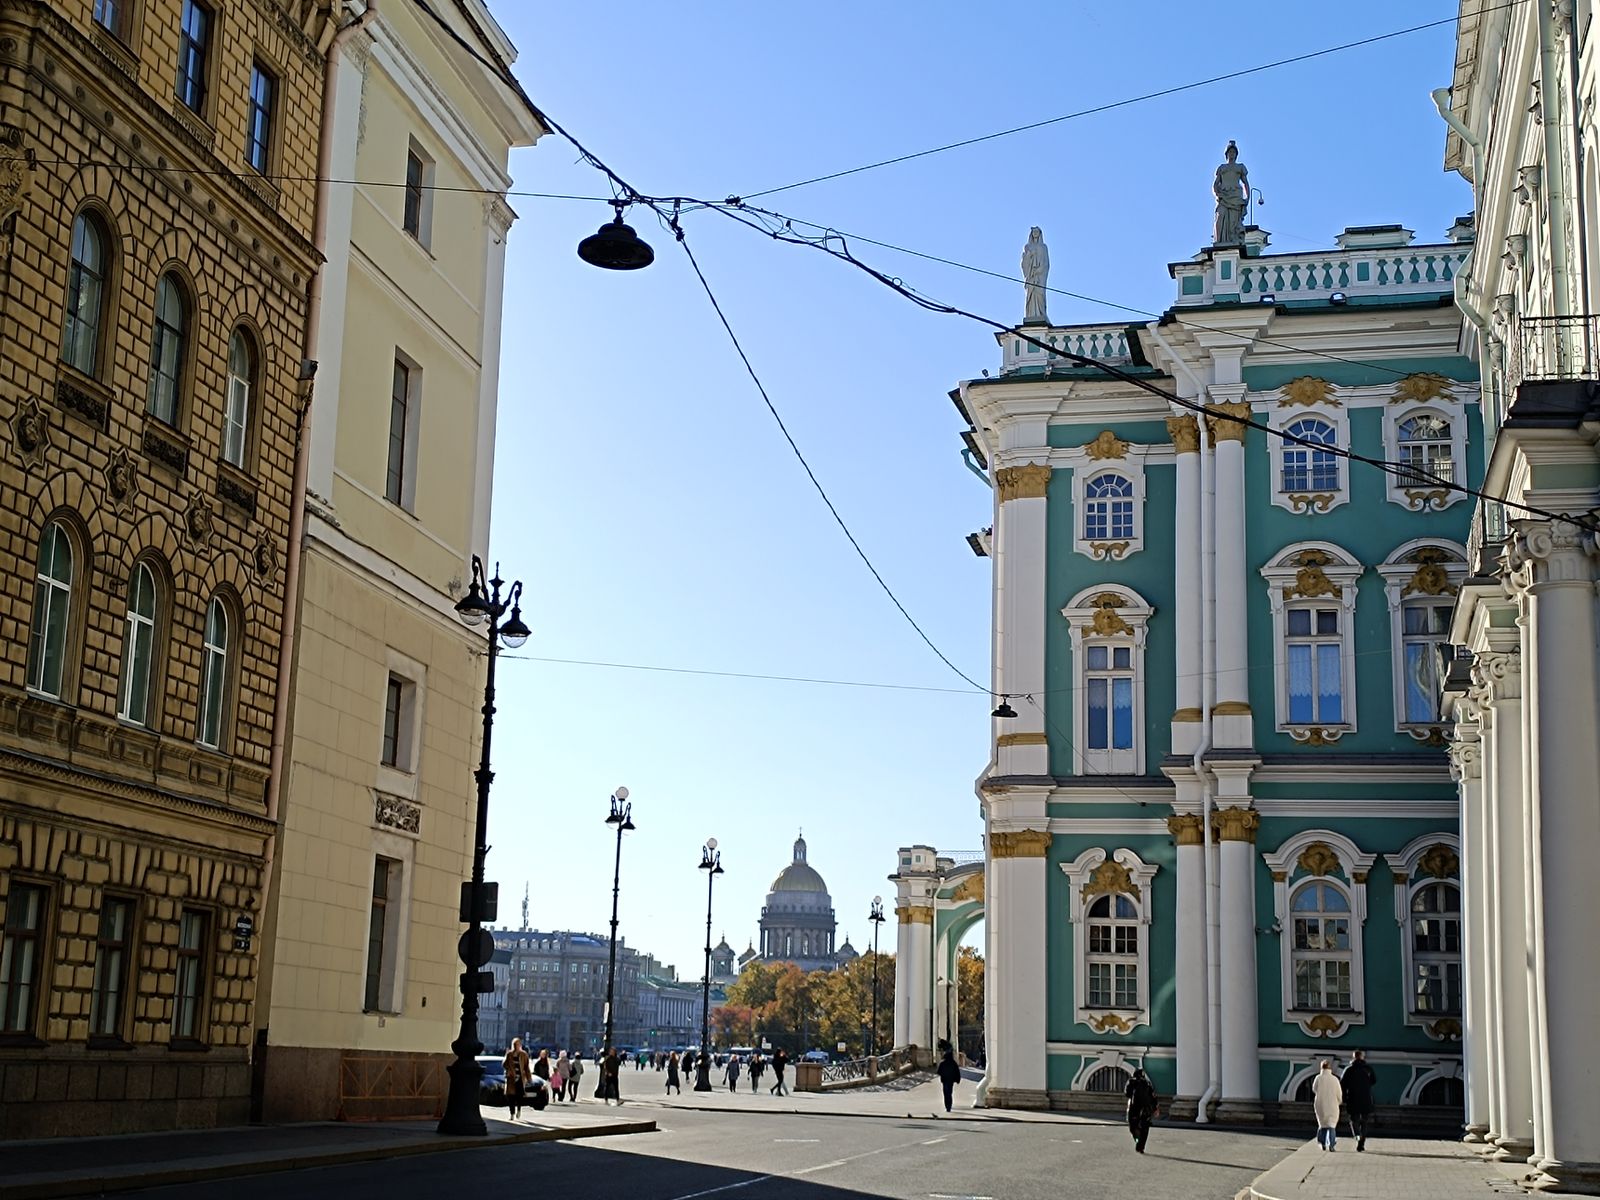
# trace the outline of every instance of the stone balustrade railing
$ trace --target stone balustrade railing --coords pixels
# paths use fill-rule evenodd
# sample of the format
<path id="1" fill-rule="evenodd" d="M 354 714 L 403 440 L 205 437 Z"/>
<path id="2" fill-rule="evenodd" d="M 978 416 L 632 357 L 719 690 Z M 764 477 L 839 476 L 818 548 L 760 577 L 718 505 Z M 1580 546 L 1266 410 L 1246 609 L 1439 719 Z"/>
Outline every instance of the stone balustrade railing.
<path id="1" fill-rule="evenodd" d="M 1296 255 L 1244 256 L 1235 251 L 1215 251 L 1199 261 L 1174 264 L 1171 270 L 1179 286 L 1178 306 L 1229 303 L 1328 301 L 1342 295 L 1344 300 L 1446 294 L 1453 290 L 1455 277 L 1470 252 L 1470 246 L 1449 244 L 1342 250 Z"/>
<path id="2" fill-rule="evenodd" d="M 1081 365 L 1062 356 L 1061 351 L 1116 365 L 1129 365 L 1134 361 L 1129 348 L 1127 323 L 1074 326 L 1028 326 L 1023 331 L 1030 337 L 1055 348 L 1055 352 L 1047 351 L 1009 332 L 997 335 L 1003 347 L 1002 374 L 1041 370 L 1045 368 L 1070 369 Z"/>

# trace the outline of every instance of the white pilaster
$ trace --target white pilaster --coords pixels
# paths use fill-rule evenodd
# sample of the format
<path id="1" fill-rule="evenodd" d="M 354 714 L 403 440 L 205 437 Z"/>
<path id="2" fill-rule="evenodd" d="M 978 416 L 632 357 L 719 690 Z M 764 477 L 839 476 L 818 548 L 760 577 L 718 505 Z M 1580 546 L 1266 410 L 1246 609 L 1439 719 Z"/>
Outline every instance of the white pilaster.
<path id="1" fill-rule="evenodd" d="M 996 740 L 995 773 L 1002 776 L 1044 776 L 1049 774 L 1049 751 L 1045 720 L 1046 693 L 1045 684 L 1047 489 L 1052 469 L 1040 462 L 1019 460 L 996 470 L 995 583 L 994 688 L 997 694 L 1015 697 L 1010 702 L 1018 716 L 992 722 Z M 1045 444 L 1044 426 L 1039 422 L 1039 447 Z"/>
<path id="2" fill-rule="evenodd" d="M 1463 972 L 1464 992 L 1463 1059 L 1465 1071 L 1465 1142 L 1482 1143 L 1489 1128 L 1489 1097 L 1490 1085 L 1487 1016 L 1488 994 L 1485 919 L 1485 864 L 1481 861 L 1483 836 L 1481 825 L 1485 804 L 1479 725 L 1469 718 L 1477 715 L 1476 706 L 1464 699 L 1457 702 L 1456 736 L 1451 749 L 1452 770 L 1460 789 L 1461 884 L 1463 912 Z"/>
<path id="3" fill-rule="evenodd" d="M 1175 533 L 1174 620 L 1175 635 L 1176 709 L 1171 718 L 1171 745 L 1173 754 L 1192 755 L 1198 747 L 1203 718 L 1203 681 L 1201 677 L 1202 591 L 1200 554 L 1201 538 L 1201 502 L 1197 418 L 1191 414 L 1167 417 L 1167 426 L 1176 451 L 1174 529 Z"/>
<path id="4" fill-rule="evenodd" d="M 1042 1108 L 1048 1105 L 1047 1076 L 1046 870 L 1050 833 L 1034 828 L 997 829 L 991 815 L 986 886 L 986 915 L 1001 933 L 995 941 L 995 1012 L 990 1021 L 989 1103 L 997 1106 Z"/>
<path id="5" fill-rule="evenodd" d="M 1219 846 L 1222 1043 L 1221 1114 L 1227 1118 L 1259 1118 L 1260 1083 L 1254 885 L 1255 856 L 1254 843 L 1260 815 L 1245 807 L 1219 808 L 1213 817 Z"/>
<path id="6" fill-rule="evenodd" d="M 1246 636 L 1247 625 L 1244 454 L 1246 429 L 1237 419 L 1248 417 L 1251 410 L 1244 398 L 1245 386 L 1242 382 L 1210 385 L 1211 409 L 1217 415 L 1208 417 L 1214 454 L 1215 586 L 1216 591 L 1214 744 L 1220 748 L 1250 747 L 1253 743 Z"/>
<path id="7" fill-rule="evenodd" d="M 930 905 L 905 908 L 896 914 L 906 931 L 905 946 L 907 964 L 904 976 L 907 985 L 906 1042 L 923 1050 L 932 1048 L 931 1021 L 933 1003 L 931 918 L 933 911 Z"/>
<path id="8" fill-rule="evenodd" d="M 1197 1100 L 1207 1085 L 1208 1061 L 1204 947 L 1206 934 L 1201 817 L 1191 813 L 1168 818 L 1168 825 L 1176 843 L 1177 898 L 1176 931 L 1177 1096 L 1190 1101 Z M 1175 779 L 1178 803 L 1191 800 L 1198 806 L 1200 785 L 1192 776 Z"/>
<path id="9" fill-rule="evenodd" d="M 498 406 L 498 387 L 502 334 L 506 242 L 515 214 L 499 197 L 490 197 L 485 204 L 485 222 L 487 226 L 483 333 L 480 360 L 480 380 L 477 410 L 477 443 L 474 473 L 474 503 L 471 526 L 471 548 L 480 553 L 489 553 L 495 442 Z"/>

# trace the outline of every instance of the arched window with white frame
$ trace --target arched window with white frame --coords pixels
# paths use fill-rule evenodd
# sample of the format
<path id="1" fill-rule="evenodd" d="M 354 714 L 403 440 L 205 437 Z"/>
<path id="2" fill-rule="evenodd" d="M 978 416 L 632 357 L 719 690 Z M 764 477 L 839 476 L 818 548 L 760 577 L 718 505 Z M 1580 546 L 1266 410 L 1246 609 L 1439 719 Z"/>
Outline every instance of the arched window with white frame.
<path id="1" fill-rule="evenodd" d="M 1094 476 L 1086 482 L 1083 512 L 1083 539 L 1097 541 L 1132 541 L 1136 532 L 1134 488 L 1131 480 L 1118 472 L 1108 471 Z"/>
<path id="2" fill-rule="evenodd" d="M 1075 774 L 1142 774 L 1145 761 L 1145 649 L 1148 623 L 1155 612 L 1139 595 L 1119 585 L 1085 589 L 1060 611 L 1068 621 L 1073 667 L 1072 711 L 1074 729 L 1069 770 Z"/>
<path id="3" fill-rule="evenodd" d="M 192 308 L 183 285 L 174 272 L 167 272 L 158 279 L 152 325 L 147 411 L 168 425 L 177 425 L 179 421 L 187 345 Z"/>
<path id="4" fill-rule="evenodd" d="M 1404 487 L 1425 488 L 1456 482 L 1455 452 L 1451 421 L 1445 415 L 1432 411 L 1422 411 L 1402 418 L 1397 425 L 1397 462 L 1408 470 L 1400 479 Z"/>
<path id="5" fill-rule="evenodd" d="M 242 326 L 235 328 L 230 338 L 224 427 L 223 459 L 241 469 L 245 469 L 254 399 L 257 386 L 259 356 L 253 339 L 246 329 Z"/>
<path id="6" fill-rule="evenodd" d="M 1364 926 L 1367 913 L 1367 879 L 1377 855 L 1364 852 L 1345 835 L 1325 828 L 1297 832 L 1276 849 L 1262 856 L 1273 877 L 1274 927 L 1279 936 L 1284 1021 L 1315 1037 L 1339 1037 L 1350 1026 L 1365 1023 Z"/>
<path id="7" fill-rule="evenodd" d="M 219 595 L 211 600 L 207 612 L 203 648 L 203 676 L 197 741 L 210 749 L 221 749 L 224 735 L 226 706 L 229 689 L 230 653 L 230 617 L 228 607 Z"/>
<path id="8" fill-rule="evenodd" d="M 1399 852 L 1385 856 L 1394 878 L 1396 918 L 1401 934 L 1405 1024 L 1421 1027 L 1432 1039 L 1446 1042 L 1461 1038 L 1463 1021 L 1462 915 L 1458 837 L 1452 832 L 1441 832 L 1416 838 Z"/>
<path id="9" fill-rule="evenodd" d="M 1314 879 L 1298 885 L 1291 894 L 1293 1001 L 1294 1009 L 1309 1012 L 1348 1011 L 1353 1008 L 1351 964 L 1351 903 L 1343 888 L 1330 880 Z"/>
<path id="10" fill-rule="evenodd" d="M 1138 1010 L 1141 925 L 1133 898 L 1117 892 L 1101 896 L 1090 904 L 1085 916 L 1088 940 L 1087 955 L 1087 1003 L 1090 1008 Z"/>
<path id="11" fill-rule="evenodd" d="M 1303 417 L 1288 425 L 1285 431 L 1289 436 L 1282 449 L 1282 461 L 1279 491 L 1286 493 L 1332 493 L 1340 490 L 1340 460 L 1331 448 L 1337 446 L 1337 434 L 1334 425 L 1315 417 Z"/>
<path id="12" fill-rule="evenodd" d="M 1416 539 L 1400 545 L 1378 569 L 1385 582 L 1385 593 L 1390 610 L 1394 684 L 1395 728 L 1421 740 L 1441 738 L 1444 719 L 1442 708 L 1443 681 L 1453 656 L 1449 627 L 1458 589 L 1467 572 L 1465 549 L 1457 544 L 1429 539 Z"/>
<path id="13" fill-rule="evenodd" d="M 65 523 L 58 519 L 47 523 L 40 538 L 37 562 L 26 681 L 29 691 L 53 698 L 61 698 L 67 671 L 67 659 L 72 638 L 73 589 L 76 572 L 74 543 Z"/>
<path id="14" fill-rule="evenodd" d="M 152 688 L 158 593 L 155 573 L 147 562 L 137 561 L 130 576 L 126 607 L 118 715 L 119 719 L 142 726 L 148 723 Z"/>
<path id="15" fill-rule="evenodd" d="M 64 320 L 60 356 L 64 362 L 87 376 L 95 376 L 101 360 L 101 337 L 111 263 L 110 236 L 99 217 L 89 212 L 80 212 L 74 219 L 71 237 Z"/>
<path id="16" fill-rule="evenodd" d="M 1468 424 L 1468 406 L 1478 404 L 1477 384 L 1433 375 L 1416 375 L 1399 380 L 1381 418 L 1385 459 L 1401 468 L 1386 476 L 1387 500 L 1414 512 L 1439 511 L 1467 498 L 1467 494 L 1451 486 L 1466 480 Z"/>
<path id="17" fill-rule="evenodd" d="M 1109 854 L 1102 848 L 1090 848 L 1072 862 L 1059 864 L 1071 888 L 1069 916 L 1073 931 L 1074 985 L 1076 1020 L 1094 1032 L 1126 1034 L 1150 1021 L 1150 926 L 1152 918 L 1151 884 L 1159 866 L 1146 863 L 1130 849 L 1120 848 Z"/>
<path id="18" fill-rule="evenodd" d="M 1304 543 L 1281 550 L 1260 572 L 1269 589 L 1276 648 L 1274 657 L 1277 728 L 1299 740 L 1320 744 L 1338 739 L 1356 728 L 1355 608 L 1363 566 L 1341 548 L 1327 543 Z"/>

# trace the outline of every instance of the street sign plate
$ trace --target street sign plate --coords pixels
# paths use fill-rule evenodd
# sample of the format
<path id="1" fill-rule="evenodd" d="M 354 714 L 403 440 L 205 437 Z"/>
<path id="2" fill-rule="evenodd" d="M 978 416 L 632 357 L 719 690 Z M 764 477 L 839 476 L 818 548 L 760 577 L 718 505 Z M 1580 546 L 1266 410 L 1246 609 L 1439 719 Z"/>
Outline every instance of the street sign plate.
<path id="1" fill-rule="evenodd" d="M 487 930 L 481 929 L 476 932 L 476 940 L 471 929 L 463 933 L 458 943 L 458 954 L 464 965 L 473 969 L 483 967 L 492 959 L 494 952 L 494 944 L 492 934 Z"/>

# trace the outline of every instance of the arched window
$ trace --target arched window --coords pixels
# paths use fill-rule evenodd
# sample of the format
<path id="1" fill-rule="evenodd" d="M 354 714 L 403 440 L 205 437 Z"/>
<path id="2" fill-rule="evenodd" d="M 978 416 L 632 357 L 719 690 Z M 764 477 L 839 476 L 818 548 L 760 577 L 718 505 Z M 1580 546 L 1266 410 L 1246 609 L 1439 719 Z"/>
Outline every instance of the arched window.
<path id="1" fill-rule="evenodd" d="M 1120 893 L 1102 896 L 1091 904 L 1086 914 L 1088 938 L 1087 971 L 1088 1007 L 1096 1009 L 1140 1009 L 1138 985 L 1140 924 L 1137 908 L 1130 898 Z"/>
<path id="2" fill-rule="evenodd" d="M 1351 909 L 1349 899 L 1338 885 L 1315 878 L 1303 884 L 1293 894 L 1291 900 L 1294 1008 L 1303 1011 L 1348 1011 L 1352 1009 L 1351 963 Z"/>
<path id="3" fill-rule="evenodd" d="M 1344 638 L 1341 624 L 1345 616 L 1338 601 L 1327 604 L 1297 603 L 1284 611 L 1287 679 L 1287 719 L 1290 724 L 1342 724 L 1345 720 L 1343 666 Z"/>
<path id="4" fill-rule="evenodd" d="M 258 357 L 253 339 L 244 328 L 235 328 L 230 340 L 223 449 L 223 456 L 226 461 L 241 468 L 245 467 L 251 411 L 256 387 Z"/>
<path id="5" fill-rule="evenodd" d="M 1462 1012 L 1461 909 L 1459 888 L 1454 882 L 1438 881 L 1420 885 L 1413 891 L 1410 906 L 1412 965 L 1414 975 L 1413 1012 L 1430 1017 L 1457 1016 Z"/>
<path id="6" fill-rule="evenodd" d="M 203 652 L 203 680 L 198 738 L 199 743 L 213 749 L 220 749 L 222 739 L 229 664 L 230 643 L 229 616 L 221 597 L 214 597 L 208 607 Z"/>
<path id="7" fill-rule="evenodd" d="M 1432 1079 L 1423 1085 L 1418 1094 L 1416 1104 L 1421 1107 L 1462 1108 L 1464 1104 L 1464 1085 L 1462 1079 L 1439 1076 Z"/>
<path id="8" fill-rule="evenodd" d="M 95 375 L 100 356 L 99 347 L 107 275 L 109 238 L 102 223 L 90 213 L 79 213 L 73 223 L 61 356 L 67 364 L 87 375 Z"/>
<path id="9" fill-rule="evenodd" d="M 167 424 L 177 424 L 190 309 L 182 285 L 175 275 L 167 273 L 158 280 L 151 342 L 148 411 Z"/>
<path id="10" fill-rule="evenodd" d="M 1133 483 L 1126 477 L 1113 472 L 1107 472 L 1096 476 L 1088 481 L 1085 487 L 1083 538 L 1101 541 L 1126 541 L 1135 537 L 1135 504 Z"/>
<path id="11" fill-rule="evenodd" d="M 1399 422 L 1397 443 L 1400 463 L 1411 470 L 1403 479 L 1404 485 L 1419 488 L 1437 487 L 1440 481 L 1454 482 L 1454 460 L 1451 422 L 1438 414 L 1423 412 L 1408 417 Z"/>
<path id="12" fill-rule="evenodd" d="M 1314 1103 L 1314 1085 L 1317 1073 L 1313 1072 L 1301 1080 L 1296 1089 L 1294 1096 L 1295 1102 L 1308 1103 Z"/>
<path id="13" fill-rule="evenodd" d="M 1084 1090 L 1091 1093 L 1122 1095 L 1131 1077 L 1130 1073 L 1120 1067 L 1113 1065 L 1107 1065 L 1094 1070 L 1085 1083 Z"/>
<path id="14" fill-rule="evenodd" d="M 157 597 L 155 574 L 147 563 L 138 562 L 130 576 L 127 602 L 118 717 L 123 720 L 140 725 L 147 724 L 151 688 Z"/>
<path id="15" fill-rule="evenodd" d="M 29 648 L 27 686 L 37 693 L 56 698 L 61 696 L 67 654 L 74 568 L 74 549 L 70 535 L 61 521 L 51 521 L 45 528 L 40 541 Z"/>
<path id="16" fill-rule="evenodd" d="M 1336 431 L 1330 423 L 1306 416 L 1288 426 L 1286 432 L 1293 438 L 1302 438 L 1304 442 L 1286 440 L 1282 449 L 1282 470 L 1281 491 L 1298 493 L 1319 492 L 1337 492 L 1340 487 L 1338 458 L 1329 450 L 1320 448 L 1336 446 Z"/>

